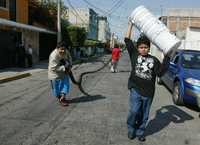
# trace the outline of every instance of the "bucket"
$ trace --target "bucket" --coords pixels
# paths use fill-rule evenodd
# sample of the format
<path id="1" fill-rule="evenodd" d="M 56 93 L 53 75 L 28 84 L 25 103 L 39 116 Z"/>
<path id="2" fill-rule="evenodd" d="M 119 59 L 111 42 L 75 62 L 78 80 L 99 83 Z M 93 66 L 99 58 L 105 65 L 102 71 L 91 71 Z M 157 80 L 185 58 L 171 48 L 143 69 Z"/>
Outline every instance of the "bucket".
<path id="1" fill-rule="evenodd" d="M 133 11 L 131 14 L 130 18 L 133 24 L 143 33 L 151 40 L 151 42 L 155 44 L 160 50 L 166 54 L 167 53 L 173 49 L 177 49 L 181 43 L 181 42 L 175 35 L 171 34 L 166 26 L 159 20 L 153 15 L 152 15 L 150 11 L 148 10 L 143 6 L 140 6 L 133 10 Z"/>

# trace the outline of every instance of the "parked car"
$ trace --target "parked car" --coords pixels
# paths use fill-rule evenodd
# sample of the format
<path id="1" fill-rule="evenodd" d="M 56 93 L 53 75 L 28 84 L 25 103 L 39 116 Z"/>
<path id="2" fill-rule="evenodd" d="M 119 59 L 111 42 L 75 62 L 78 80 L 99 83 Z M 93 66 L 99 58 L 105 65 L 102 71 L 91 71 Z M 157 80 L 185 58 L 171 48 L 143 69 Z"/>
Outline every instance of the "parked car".
<path id="1" fill-rule="evenodd" d="M 172 99 L 175 104 L 180 105 L 188 104 L 198 106 L 200 109 L 200 51 L 190 50 L 177 50 L 177 52 L 171 58 L 169 67 L 167 71 L 162 77 L 158 79 L 158 84 L 164 83 L 167 88 L 172 92 Z"/>

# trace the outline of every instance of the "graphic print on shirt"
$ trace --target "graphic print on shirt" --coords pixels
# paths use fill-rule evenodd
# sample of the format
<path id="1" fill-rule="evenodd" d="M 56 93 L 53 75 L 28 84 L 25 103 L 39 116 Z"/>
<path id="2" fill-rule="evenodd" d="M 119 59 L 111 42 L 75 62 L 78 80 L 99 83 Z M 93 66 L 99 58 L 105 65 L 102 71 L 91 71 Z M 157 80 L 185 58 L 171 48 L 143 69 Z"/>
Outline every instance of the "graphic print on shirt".
<path id="1" fill-rule="evenodd" d="M 152 70 L 154 66 L 154 60 L 152 58 L 144 57 L 139 55 L 136 63 L 135 71 L 135 75 L 138 77 L 143 78 L 141 79 L 151 80 L 152 78 Z"/>

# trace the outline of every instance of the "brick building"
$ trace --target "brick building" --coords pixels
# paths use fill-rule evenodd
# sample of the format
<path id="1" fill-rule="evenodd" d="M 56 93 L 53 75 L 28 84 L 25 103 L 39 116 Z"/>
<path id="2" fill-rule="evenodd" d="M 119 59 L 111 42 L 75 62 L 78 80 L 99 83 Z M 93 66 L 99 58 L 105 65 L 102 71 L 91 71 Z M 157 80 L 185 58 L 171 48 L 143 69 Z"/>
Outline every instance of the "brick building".
<path id="1" fill-rule="evenodd" d="M 159 18 L 161 19 L 159 20 L 163 21 L 170 30 L 172 32 L 176 34 L 178 38 L 184 39 L 185 37 L 185 33 L 187 28 L 190 27 L 200 27 L 200 9 L 195 9 L 191 8 L 185 9 L 187 8 L 181 9 L 183 8 L 169 8 L 171 9 L 166 9 L 165 14 Z"/>

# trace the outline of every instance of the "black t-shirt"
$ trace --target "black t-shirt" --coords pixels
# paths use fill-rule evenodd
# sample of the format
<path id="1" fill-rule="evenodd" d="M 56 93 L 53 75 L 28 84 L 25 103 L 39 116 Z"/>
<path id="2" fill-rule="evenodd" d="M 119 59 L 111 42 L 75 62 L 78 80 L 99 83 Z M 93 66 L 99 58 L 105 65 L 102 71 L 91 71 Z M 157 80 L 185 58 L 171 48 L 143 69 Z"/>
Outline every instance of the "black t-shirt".
<path id="1" fill-rule="evenodd" d="M 125 41 L 128 52 L 130 57 L 131 63 L 132 68 L 128 83 L 128 87 L 129 89 L 133 88 L 140 94 L 145 97 L 152 97 L 154 96 L 155 88 L 155 84 L 156 76 L 162 76 L 166 71 L 169 65 L 169 57 L 165 57 L 162 64 L 160 62 L 157 58 L 149 54 L 145 56 L 140 55 L 137 50 L 133 43 L 130 39 L 126 38 L 125 38 L 124 42 Z"/>

